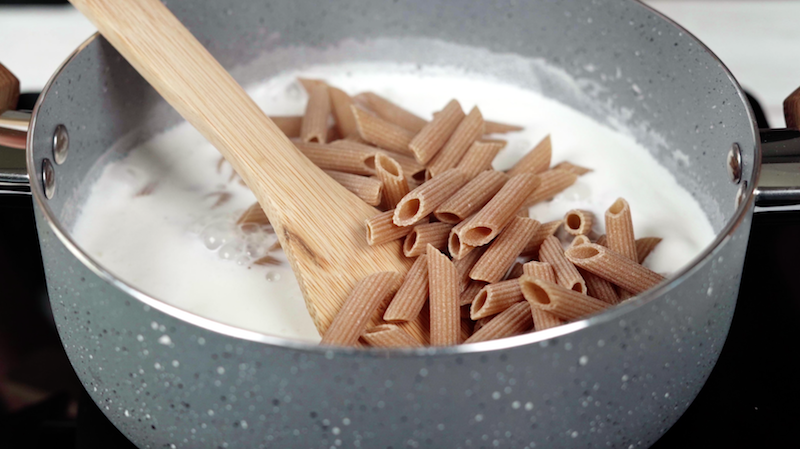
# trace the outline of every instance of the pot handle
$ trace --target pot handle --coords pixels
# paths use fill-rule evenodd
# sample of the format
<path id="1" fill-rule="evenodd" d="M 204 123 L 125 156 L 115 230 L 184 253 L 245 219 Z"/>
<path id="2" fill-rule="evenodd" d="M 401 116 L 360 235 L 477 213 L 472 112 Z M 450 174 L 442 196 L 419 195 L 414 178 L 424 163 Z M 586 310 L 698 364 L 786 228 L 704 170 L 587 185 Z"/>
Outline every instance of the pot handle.
<path id="1" fill-rule="evenodd" d="M 30 194 L 29 181 L 25 161 L 25 155 L 24 151 L 26 143 L 30 114 L 13 110 L 17 107 L 20 90 L 19 80 L 5 67 L 0 63 L 0 194 Z"/>
<path id="2" fill-rule="evenodd" d="M 760 178 L 755 190 L 755 198 L 756 212 L 783 211 L 793 211 L 800 210 L 800 129 L 800 87 L 784 100 L 784 113 L 787 129 L 760 129 L 760 136 L 762 148 L 762 161 Z"/>

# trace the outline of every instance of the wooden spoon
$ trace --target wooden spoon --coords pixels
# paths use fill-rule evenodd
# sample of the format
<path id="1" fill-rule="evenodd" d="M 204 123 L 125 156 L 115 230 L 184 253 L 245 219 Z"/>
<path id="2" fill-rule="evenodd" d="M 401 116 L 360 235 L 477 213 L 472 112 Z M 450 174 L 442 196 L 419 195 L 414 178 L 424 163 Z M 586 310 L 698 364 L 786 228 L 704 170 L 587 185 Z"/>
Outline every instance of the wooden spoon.
<path id="1" fill-rule="evenodd" d="M 371 247 L 366 242 L 365 220 L 379 212 L 334 181 L 299 152 L 292 143 L 261 110 L 230 75 L 159 0 L 70 0 L 96 26 L 100 32 L 173 107 L 218 149 L 254 193 L 272 223 L 301 287 L 308 310 L 321 334 L 326 330 L 355 283 L 369 274 L 379 271 L 406 272 L 410 264 L 403 256 L 399 242 Z"/>

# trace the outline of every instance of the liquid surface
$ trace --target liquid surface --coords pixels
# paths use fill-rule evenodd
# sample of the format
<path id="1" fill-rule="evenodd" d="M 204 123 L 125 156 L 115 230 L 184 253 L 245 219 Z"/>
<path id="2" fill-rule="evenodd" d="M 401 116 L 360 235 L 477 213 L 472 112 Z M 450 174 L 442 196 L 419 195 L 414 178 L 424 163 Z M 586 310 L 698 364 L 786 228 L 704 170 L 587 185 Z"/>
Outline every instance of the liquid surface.
<path id="1" fill-rule="evenodd" d="M 256 198 L 238 180 L 227 163 L 220 163 L 219 153 L 186 122 L 131 150 L 127 156 L 106 166 L 93 187 L 74 228 L 74 236 L 79 245 L 109 271 L 148 294 L 180 308 L 223 323 L 268 334 L 316 342 L 320 339 L 306 308 L 294 277 L 281 252 L 269 251 L 276 239 L 268 227 L 236 227 L 236 219 Z M 299 76 L 321 78 L 351 94 L 370 90 L 427 119 L 451 99 L 457 98 L 466 112 L 477 104 L 486 119 L 521 125 L 525 131 L 498 136 L 510 142 L 495 160 L 495 169 L 506 169 L 549 133 L 553 140 L 553 165 L 565 160 L 594 169 L 551 201 L 531 207 L 531 217 L 543 222 L 562 218 L 573 207 L 591 211 L 597 216 L 594 231 L 604 234 L 603 213 L 620 196 L 630 202 L 636 237 L 656 236 L 664 239 L 644 264 L 658 273 L 671 274 L 699 254 L 714 239 L 714 231 L 699 205 L 651 155 L 628 136 L 602 126 L 587 117 L 537 93 L 499 82 L 444 69 L 424 75 L 385 65 L 337 65 L 287 73 L 249 89 L 249 93 L 268 115 L 302 115 L 307 97 L 295 79 Z M 266 265 L 253 264 L 266 255 L 276 258 Z"/>

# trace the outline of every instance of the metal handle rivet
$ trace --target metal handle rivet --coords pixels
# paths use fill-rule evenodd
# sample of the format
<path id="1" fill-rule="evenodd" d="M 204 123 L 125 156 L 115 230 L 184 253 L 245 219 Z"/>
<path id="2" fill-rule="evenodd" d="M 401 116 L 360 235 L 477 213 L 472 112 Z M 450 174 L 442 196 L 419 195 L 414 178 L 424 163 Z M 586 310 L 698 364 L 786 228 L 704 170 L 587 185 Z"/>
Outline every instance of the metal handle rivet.
<path id="1" fill-rule="evenodd" d="M 734 143 L 731 148 L 728 154 L 727 159 L 727 166 L 728 172 L 732 182 L 736 184 L 740 184 L 742 177 L 742 156 L 740 147 L 738 143 Z"/>
<path id="2" fill-rule="evenodd" d="M 64 125 L 60 124 L 56 127 L 53 137 L 53 153 L 56 164 L 61 165 L 66 160 L 69 147 L 69 137 L 67 129 Z"/>
<path id="3" fill-rule="evenodd" d="M 740 187 L 737 192 L 736 196 L 735 205 L 737 209 L 738 209 L 741 203 L 745 197 L 747 193 L 748 189 L 748 185 L 747 181 L 744 181 L 740 186 Z"/>
<path id="4" fill-rule="evenodd" d="M 49 159 L 45 158 L 42 163 L 42 183 L 45 195 L 47 199 L 52 199 L 55 193 L 56 187 L 55 175 L 53 166 Z"/>

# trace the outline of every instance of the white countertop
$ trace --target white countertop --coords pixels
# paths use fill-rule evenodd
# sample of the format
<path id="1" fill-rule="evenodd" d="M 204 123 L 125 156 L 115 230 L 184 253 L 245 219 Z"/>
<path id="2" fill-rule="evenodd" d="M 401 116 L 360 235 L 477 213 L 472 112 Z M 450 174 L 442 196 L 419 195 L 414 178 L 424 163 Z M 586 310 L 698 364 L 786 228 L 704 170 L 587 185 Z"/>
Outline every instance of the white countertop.
<path id="1" fill-rule="evenodd" d="M 783 127 L 782 106 L 783 99 L 800 85 L 800 2 L 778 1 L 702 1 L 652 0 L 646 2 L 673 19 L 694 34 L 716 53 L 735 75 L 742 85 L 756 95 L 764 107 L 771 126 Z M 55 69 L 75 48 L 95 31 L 94 27 L 76 11 L 69 6 L 49 7 L 0 7 L 0 61 L 20 78 L 22 91 L 36 91 L 41 89 Z"/>

